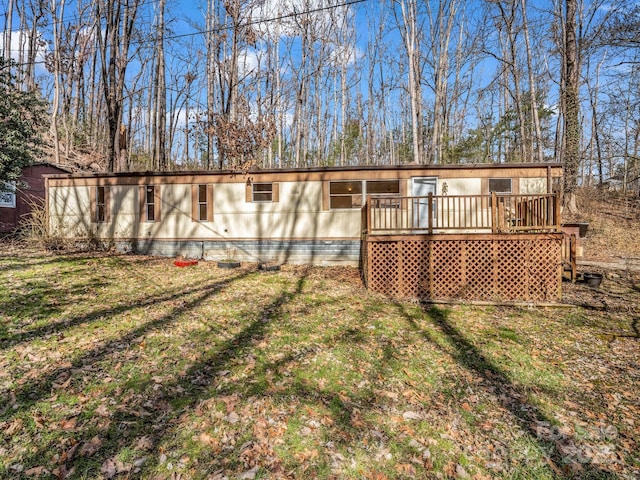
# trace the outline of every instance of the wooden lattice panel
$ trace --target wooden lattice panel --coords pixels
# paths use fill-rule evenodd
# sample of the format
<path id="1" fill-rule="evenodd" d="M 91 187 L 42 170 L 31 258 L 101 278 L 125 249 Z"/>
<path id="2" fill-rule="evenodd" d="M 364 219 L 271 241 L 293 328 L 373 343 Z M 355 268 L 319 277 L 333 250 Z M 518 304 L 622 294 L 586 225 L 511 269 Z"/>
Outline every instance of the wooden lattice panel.
<path id="1" fill-rule="evenodd" d="M 366 242 L 367 285 L 371 290 L 401 298 L 487 300 L 504 301 L 556 301 L 560 299 L 561 289 L 561 236 L 548 234 L 534 235 L 435 235 L 419 237 L 387 239 L 383 241 L 371 240 Z"/>
<path id="2" fill-rule="evenodd" d="M 368 284 L 368 288 L 374 291 L 381 292 L 394 297 L 405 297 L 398 284 L 401 277 L 399 267 L 398 242 L 373 242 L 369 244 L 370 248 L 367 262 L 369 266 Z"/>
<path id="3" fill-rule="evenodd" d="M 528 261 L 527 242 L 516 240 L 501 240 L 497 242 L 497 275 L 495 281 L 496 287 L 494 300 L 528 300 L 529 298 L 527 291 L 528 287 Z"/>
<path id="4" fill-rule="evenodd" d="M 531 242 L 529 248 L 529 293 L 531 301 L 542 301 L 550 298 L 559 299 L 561 293 L 559 284 L 555 280 L 562 267 L 562 244 L 551 240 L 541 241 L 535 242 Z"/>
<path id="5" fill-rule="evenodd" d="M 403 296 L 415 298 L 426 298 L 432 295 L 430 288 L 429 261 L 429 250 L 425 248 L 424 242 L 412 240 L 399 241 L 400 249 L 400 256 L 402 263 L 401 270 L 403 274 L 400 280 L 402 287 Z"/>
<path id="6" fill-rule="evenodd" d="M 497 264 L 494 253 L 494 242 L 476 239 L 467 241 L 463 244 L 465 249 L 465 271 L 466 282 L 459 298 L 464 299 L 488 299 L 494 297 L 496 275 L 497 271 Z"/>
<path id="7" fill-rule="evenodd" d="M 462 290 L 464 283 L 464 268 L 463 246 L 461 242 L 444 240 L 440 241 L 431 242 L 431 271 L 434 273 L 431 280 L 432 284 L 432 298 L 448 299 L 449 298 L 458 298 Z"/>

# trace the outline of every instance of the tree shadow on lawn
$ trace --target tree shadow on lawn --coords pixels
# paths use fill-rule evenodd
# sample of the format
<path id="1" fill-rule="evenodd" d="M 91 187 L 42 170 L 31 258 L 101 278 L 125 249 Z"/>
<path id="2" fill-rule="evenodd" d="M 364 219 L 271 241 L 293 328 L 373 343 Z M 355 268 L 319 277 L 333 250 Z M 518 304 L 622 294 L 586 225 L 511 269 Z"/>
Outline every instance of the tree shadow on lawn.
<path id="1" fill-rule="evenodd" d="M 0 351 L 4 350 L 41 337 L 58 334 L 69 328 L 96 320 L 103 316 L 121 313 L 135 307 L 152 305 L 157 302 L 169 301 L 185 293 L 179 288 L 174 289 L 175 294 L 170 297 L 167 293 L 153 297 L 146 297 L 142 303 L 135 300 L 124 301 L 84 315 L 67 315 L 59 321 L 51 317 L 62 316 L 69 306 L 89 301 L 87 297 L 114 284 L 117 280 L 106 274 L 100 274 L 100 264 L 102 260 L 110 262 L 109 268 L 114 261 L 122 268 L 135 271 L 136 266 L 141 263 L 148 264 L 148 259 L 139 259 L 128 257 L 124 264 L 117 256 L 111 255 L 107 257 L 71 257 L 67 255 L 56 257 L 50 261 L 37 262 L 37 265 L 59 263 L 64 264 L 66 268 L 32 278 L 20 279 L 17 285 L 0 275 L 0 283 L 7 282 L 6 299 L 0 298 L 0 311 L 5 315 L 4 324 L 0 324 Z M 65 279 L 68 274 L 71 279 L 81 279 L 69 284 Z M 25 268 L 31 267 L 35 264 L 26 262 Z M 34 323 L 42 326 L 30 327 Z M 19 333 L 12 332 L 20 329 Z"/>
<path id="2" fill-rule="evenodd" d="M 354 423 L 354 418 L 377 402 L 375 393 L 370 389 L 344 395 L 295 381 L 276 392 L 266 390 L 263 380 L 269 372 L 279 372 L 282 368 L 312 355 L 319 349 L 342 343 L 353 346 L 366 341 L 366 334 L 356 327 L 349 326 L 309 348 L 301 348 L 277 360 L 260 364 L 247 381 L 225 385 L 218 384 L 219 372 L 231 367 L 235 360 L 255 351 L 257 343 L 268 338 L 268 332 L 280 329 L 285 306 L 302 294 L 308 273 L 303 272 L 294 285 L 286 285 L 269 304 L 254 312 L 248 324 L 230 339 L 224 341 L 209 354 L 190 367 L 183 375 L 175 375 L 156 390 L 152 379 L 135 384 L 135 392 L 144 397 L 144 402 L 137 401 L 124 408 L 116 408 L 102 427 L 88 421 L 68 433 L 66 448 L 61 454 L 58 466 L 59 472 L 82 471 L 84 475 L 97 475 L 100 468 L 123 451 L 133 451 L 141 438 L 152 438 L 153 447 L 146 454 L 147 462 L 138 474 L 142 477 L 157 465 L 160 453 L 158 444 L 163 440 L 169 440 L 179 434 L 180 419 L 194 410 L 204 401 L 212 398 L 219 399 L 229 395 L 239 395 L 249 398 L 269 397 L 277 399 L 296 397 L 303 403 L 324 405 L 331 413 L 337 426 L 335 443 L 345 445 L 355 440 L 354 436 L 363 435 L 375 426 Z M 118 339 L 116 343 L 128 343 L 152 328 L 160 328 L 172 322 L 173 318 L 194 308 L 222 289 L 228 287 L 242 278 L 235 277 L 209 288 L 199 297 L 159 319 Z M 56 371 L 40 381 L 24 386 L 19 393 L 20 402 L 18 411 L 24 411 L 38 400 L 46 397 L 53 381 L 62 371 Z M 392 347 L 383 342 L 380 360 L 368 377 L 374 378 L 396 361 Z M 78 366 L 96 363 L 114 349 L 114 341 L 75 360 L 74 365 Z M 37 465 L 48 452 L 60 448 L 61 439 L 57 438 L 55 443 L 40 446 L 21 461 L 27 465 Z M 229 461 L 234 452 L 225 452 L 206 465 L 208 471 L 233 468 Z M 97 436 L 102 440 L 99 451 L 84 458 L 78 453 Z M 332 299 L 318 300 L 318 307 Z M 29 395 L 33 392 L 40 392 L 35 399 Z M 148 412 L 141 416 L 140 409 Z"/>
<path id="3" fill-rule="evenodd" d="M 170 432 L 175 421 L 167 410 L 168 402 L 179 404 L 182 411 L 193 407 L 203 400 L 202 395 L 210 386 L 218 372 L 242 352 L 262 337 L 272 321 L 279 317 L 283 305 L 300 293 L 305 281 L 305 276 L 298 279 L 294 292 L 283 290 L 271 303 L 255 314 L 252 322 L 232 338 L 223 342 L 215 352 L 194 365 L 180 378 L 176 375 L 175 380 L 164 385 L 163 391 L 156 392 L 154 397 L 145 397 L 144 405 L 134 404 L 115 410 L 104 428 L 88 424 L 69 431 L 68 451 L 61 454 L 58 473 L 70 472 L 73 468 L 84 469 L 86 474 L 97 474 L 101 464 L 78 455 L 78 446 L 90 443 L 90 439 L 96 436 L 106 440 L 101 457 L 106 458 L 117 453 L 122 448 L 134 448 L 136 439 L 148 434 L 159 440 Z M 25 383 L 15 393 L 17 408 L 6 408 L 0 419 L 8 421 L 52 395 L 54 381 L 62 375 L 74 376 L 74 370 L 96 364 L 117 350 L 118 345 L 129 344 L 149 331 L 163 328 L 176 321 L 181 315 L 194 309 L 207 300 L 252 273 L 248 271 L 239 275 L 193 290 L 199 293 L 198 297 L 173 310 L 161 318 L 151 321 L 119 338 L 108 342 L 74 359 L 69 366 L 56 369 L 45 377 Z M 48 452 L 61 450 L 60 439 L 56 439 L 56 443 L 51 443 L 32 450 L 30 454 L 20 460 L 27 465 L 38 465 Z M 149 379 L 135 384 L 135 392 L 143 393 L 154 386 L 153 381 Z M 147 414 L 139 414 L 146 409 L 162 413 L 160 419 L 150 422 Z M 183 391 L 183 396 L 169 395 L 169 391 Z"/>
<path id="4" fill-rule="evenodd" d="M 5 325 L 0 325 L 0 351 L 14 346 L 20 342 L 33 340 L 38 337 L 59 332 L 80 322 L 78 317 L 61 321 L 51 321 L 51 318 L 63 313 L 65 309 L 77 302 L 86 300 L 87 292 L 106 286 L 108 282 L 98 279 L 85 279 L 71 284 L 58 284 L 55 278 L 38 278 L 28 280 L 17 289 L 8 290 L 8 298 L 4 301 L 0 300 L 0 312 L 3 312 L 7 319 Z M 30 324 L 43 322 L 44 326 L 29 329 Z M 12 330 L 20 329 L 24 333 L 8 333 Z"/>
<path id="5" fill-rule="evenodd" d="M 227 287 L 229 283 L 242 278 L 244 275 L 233 277 L 214 284 L 206 284 L 197 288 L 193 288 L 185 291 L 183 287 L 179 286 L 168 292 L 152 296 L 145 296 L 143 300 L 137 299 L 113 305 L 109 305 L 102 308 L 83 315 L 67 317 L 59 321 L 54 321 L 28 331 L 7 336 L 0 339 L 0 351 L 10 348 L 15 348 L 18 344 L 31 341 L 42 337 L 62 333 L 67 329 L 86 324 L 108 317 L 119 315 L 134 309 L 149 307 L 156 305 L 181 299 L 187 295 L 200 294 L 205 294 L 205 298 L 223 288 Z M 90 284 L 85 283 L 79 284 L 70 289 L 65 290 L 67 304 L 72 303 L 73 296 L 83 292 L 86 287 L 97 287 L 104 286 L 104 283 L 95 282 Z M 40 293 L 37 294 L 39 298 L 59 293 L 58 287 L 50 285 L 49 281 L 43 281 L 35 287 Z M 53 307 L 46 307 L 41 313 L 51 315 L 59 313 L 64 306 L 65 301 Z M 33 300 L 31 293 L 26 295 L 14 301 Z M 33 307 L 29 306 L 28 311 Z"/>
<path id="6" fill-rule="evenodd" d="M 140 307 L 156 305 L 160 302 L 166 302 L 192 294 L 198 294 L 196 298 L 175 308 L 165 316 L 147 322 L 123 336 L 110 340 L 91 350 L 86 351 L 44 375 L 21 383 L 20 387 L 11 393 L 15 397 L 18 408 L 11 409 L 9 405 L 5 405 L 4 411 L 0 411 L 0 421 L 8 419 L 29 408 L 52 393 L 55 381 L 63 376 L 72 377 L 75 371 L 89 364 L 95 364 L 119 349 L 124 344 L 130 344 L 149 331 L 163 328 L 178 320 L 180 315 L 192 309 L 236 282 L 247 276 L 250 272 L 244 272 L 237 275 L 190 290 L 181 290 L 168 295 L 150 298 L 142 302 L 127 303 L 115 308 L 109 307 L 85 316 L 77 317 L 56 325 L 55 331 L 101 318 L 118 315 L 130 310 Z M 43 332 L 34 332 L 27 335 L 31 339 L 36 338 Z M 0 392 L 0 398 L 6 397 L 8 392 Z"/>
<path id="7" fill-rule="evenodd" d="M 12 255 L 13 254 L 0 253 L 0 274 L 7 274 L 19 271 L 31 269 L 35 267 L 64 265 L 73 263 L 84 262 L 93 262 L 103 258 L 115 258 L 123 256 L 127 256 L 127 254 L 118 254 L 111 252 L 90 250 L 92 251 L 64 252 L 60 252 L 52 253 L 37 249 L 34 249 L 32 254 L 28 251 L 30 247 L 18 248 L 19 253 Z M 0 241 L 0 248 L 2 248 L 2 241 Z M 143 256 L 140 261 L 146 260 Z"/>
<path id="8" fill-rule="evenodd" d="M 601 469 L 597 465 L 580 461 L 582 455 L 576 455 L 575 449 L 576 439 L 571 436 L 562 434 L 560 438 L 553 438 L 554 421 L 546 416 L 539 408 L 527 401 L 528 392 L 508 378 L 508 374 L 481 351 L 460 332 L 450 320 L 447 311 L 432 305 L 423 305 L 423 309 L 432 323 L 445 337 L 453 351 L 443 348 L 433 334 L 419 326 L 402 304 L 396 303 L 397 307 L 412 329 L 424 338 L 430 345 L 434 345 L 445 354 L 450 356 L 460 365 L 483 380 L 483 385 L 511 415 L 515 422 L 542 451 L 547 453 L 546 460 L 554 476 L 601 479 L 606 478 L 619 478 L 615 473 Z"/>

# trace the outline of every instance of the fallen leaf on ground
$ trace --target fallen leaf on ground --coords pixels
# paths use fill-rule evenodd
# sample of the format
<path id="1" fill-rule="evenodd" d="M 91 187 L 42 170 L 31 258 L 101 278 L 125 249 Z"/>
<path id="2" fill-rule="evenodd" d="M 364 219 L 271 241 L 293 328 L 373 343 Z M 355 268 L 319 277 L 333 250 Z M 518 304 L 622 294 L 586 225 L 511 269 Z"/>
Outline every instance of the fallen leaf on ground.
<path id="1" fill-rule="evenodd" d="M 45 467 L 41 466 L 37 466 L 29 469 L 24 472 L 24 474 L 28 477 L 38 477 L 46 475 L 50 475 L 50 473 Z"/>
<path id="2" fill-rule="evenodd" d="M 411 411 L 407 411 L 402 414 L 404 420 L 420 420 L 422 417 L 419 413 Z"/>
<path id="3" fill-rule="evenodd" d="M 256 466 L 251 469 L 242 473 L 239 477 L 240 480 L 251 480 L 255 479 L 260 467 Z"/>
<path id="4" fill-rule="evenodd" d="M 102 444 L 102 440 L 98 436 L 94 436 L 91 440 L 85 443 L 81 448 L 79 452 L 79 456 L 91 456 L 97 452 L 101 448 Z"/>

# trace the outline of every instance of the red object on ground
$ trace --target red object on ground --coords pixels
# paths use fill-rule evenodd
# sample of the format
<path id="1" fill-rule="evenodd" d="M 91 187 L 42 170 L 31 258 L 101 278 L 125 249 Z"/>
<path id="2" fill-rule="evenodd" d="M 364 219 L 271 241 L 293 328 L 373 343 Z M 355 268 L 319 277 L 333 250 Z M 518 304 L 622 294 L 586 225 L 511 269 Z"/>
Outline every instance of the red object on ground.
<path id="1" fill-rule="evenodd" d="M 174 263 L 176 266 L 181 267 L 193 266 L 198 264 L 198 260 L 175 260 Z"/>

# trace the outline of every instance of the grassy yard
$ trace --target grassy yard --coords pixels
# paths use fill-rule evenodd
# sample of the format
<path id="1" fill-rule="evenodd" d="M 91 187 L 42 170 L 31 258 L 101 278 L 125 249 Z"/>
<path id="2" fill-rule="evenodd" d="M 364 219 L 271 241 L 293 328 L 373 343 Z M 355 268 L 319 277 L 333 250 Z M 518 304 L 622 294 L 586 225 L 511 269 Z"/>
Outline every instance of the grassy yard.
<path id="1" fill-rule="evenodd" d="M 637 478 L 640 474 L 640 342 L 638 338 L 640 279 L 622 275 L 595 293 L 582 286 L 570 286 L 567 297 L 582 307 L 536 308 L 418 305 L 366 293 L 356 269 L 285 267 L 279 272 L 263 272 L 250 265 L 227 271 L 205 262 L 186 268 L 175 267 L 171 259 L 82 253 L 54 255 L 1 244 L 0 253 L 0 478 L 129 478 L 188 479 L 317 478 L 360 479 L 413 478 Z"/>

